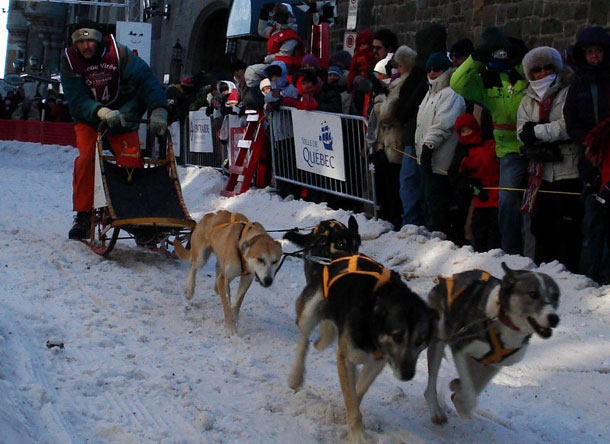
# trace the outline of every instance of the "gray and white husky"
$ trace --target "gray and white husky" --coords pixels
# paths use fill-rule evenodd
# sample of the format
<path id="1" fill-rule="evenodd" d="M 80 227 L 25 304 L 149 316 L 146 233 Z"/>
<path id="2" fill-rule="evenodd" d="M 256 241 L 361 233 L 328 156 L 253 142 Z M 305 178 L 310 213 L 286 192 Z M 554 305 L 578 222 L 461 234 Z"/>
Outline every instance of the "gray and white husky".
<path id="1" fill-rule="evenodd" d="M 459 415 L 468 418 L 475 407 L 480 393 L 503 366 L 511 365 L 521 360 L 525 353 L 531 336 L 535 333 L 543 339 L 548 339 L 559 322 L 559 317 L 556 312 L 559 302 L 560 291 L 555 281 L 546 274 L 524 270 L 512 270 L 506 264 L 502 263 L 505 274 L 501 280 L 480 269 L 456 274 L 449 278 L 439 277 L 440 281 L 429 293 L 429 306 L 439 312 L 440 317 L 435 334 L 428 347 L 428 382 L 425 394 L 433 423 L 440 424 L 447 422 L 446 414 L 439 405 L 437 394 L 437 379 L 445 344 L 450 346 L 459 378 L 451 381 L 450 388 L 453 392 L 451 398 Z"/>

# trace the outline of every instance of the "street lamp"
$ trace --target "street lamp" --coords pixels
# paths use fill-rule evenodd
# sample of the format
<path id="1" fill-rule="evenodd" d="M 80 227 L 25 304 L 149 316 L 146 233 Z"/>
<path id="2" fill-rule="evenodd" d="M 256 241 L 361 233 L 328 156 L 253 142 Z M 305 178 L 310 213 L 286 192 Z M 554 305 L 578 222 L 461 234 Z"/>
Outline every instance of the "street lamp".
<path id="1" fill-rule="evenodd" d="M 179 82 L 182 64 L 183 53 L 183 49 L 178 38 L 172 48 L 171 71 L 171 75 L 173 83 Z"/>

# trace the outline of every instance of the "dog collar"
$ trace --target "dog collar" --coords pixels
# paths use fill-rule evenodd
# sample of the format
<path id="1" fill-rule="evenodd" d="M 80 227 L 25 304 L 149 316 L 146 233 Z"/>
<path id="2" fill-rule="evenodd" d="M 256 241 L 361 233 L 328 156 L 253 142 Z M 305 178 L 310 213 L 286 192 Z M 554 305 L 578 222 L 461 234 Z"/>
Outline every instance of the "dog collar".
<path id="1" fill-rule="evenodd" d="M 500 309 L 497 317 L 500 322 L 514 331 L 520 331 L 520 330 L 510 319 L 504 312 L 504 311 L 501 307 Z"/>

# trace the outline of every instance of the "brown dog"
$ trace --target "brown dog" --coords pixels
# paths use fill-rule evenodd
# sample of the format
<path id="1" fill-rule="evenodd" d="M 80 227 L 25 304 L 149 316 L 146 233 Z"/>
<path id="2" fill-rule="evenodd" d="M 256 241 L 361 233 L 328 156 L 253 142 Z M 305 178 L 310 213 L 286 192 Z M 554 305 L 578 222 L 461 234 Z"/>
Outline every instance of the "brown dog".
<path id="1" fill-rule="evenodd" d="M 280 243 L 271 238 L 260 223 L 252 223 L 242 214 L 222 210 L 216 213 L 208 213 L 199 221 L 191 235 L 191 250 L 186 250 L 179 242 L 175 242 L 175 252 L 180 258 L 191 262 L 185 289 L 185 298 L 192 299 L 195 286 L 197 269 L 205 266 L 213 250 L 217 260 L 215 290 L 220 296 L 223 308 L 227 332 L 229 336 L 236 333 L 240 308 L 246 292 L 255 278 L 264 287 L 269 287 L 272 283 L 282 255 L 282 249 Z M 230 282 L 240 276 L 235 303 L 231 308 Z"/>

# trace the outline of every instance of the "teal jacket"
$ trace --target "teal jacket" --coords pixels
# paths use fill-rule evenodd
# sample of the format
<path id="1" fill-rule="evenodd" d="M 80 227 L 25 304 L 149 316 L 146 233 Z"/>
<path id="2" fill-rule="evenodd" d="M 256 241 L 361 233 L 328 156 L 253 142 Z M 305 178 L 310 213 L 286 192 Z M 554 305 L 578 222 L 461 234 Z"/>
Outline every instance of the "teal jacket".
<path id="1" fill-rule="evenodd" d="M 147 63 L 122 44 L 117 44 L 120 63 L 120 69 L 121 75 L 118 99 L 107 108 L 120 110 L 127 118 L 140 119 L 146 111 L 151 111 L 156 108 L 162 107 L 167 109 L 167 102 L 163 88 L 154 75 Z M 91 92 L 84 83 L 83 77 L 73 72 L 64 51 L 62 59 L 61 80 L 64 92 L 68 102 L 71 115 L 77 123 L 84 123 L 96 127 L 101 122 L 96 113 L 103 105 L 94 99 Z M 136 131 L 139 124 L 129 124 L 123 128 L 111 128 L 116 132 Z"/>
<path id="2" fill-rule="evenodd" d="M 485 68 L 485 64 L 474 60 L 470 57 L 454 72 L 450 82 L 451 88 L 466 99 L 477 103 L 488 109 L 491 113 L 494 127 L 494 138 L 496 142 L 496 153 L 499 158 L 511 153 L 520 153 L 521 141 L 517 138 L 516 127 L 518 110 L 528 85 L 521 65 L 515 67 L 515 71 L 522 77 L 512 85 L 509 80 L 509 74 L 505 72 L 499 72 L 501 86 L 485 87 L 481 73 Z"/>

